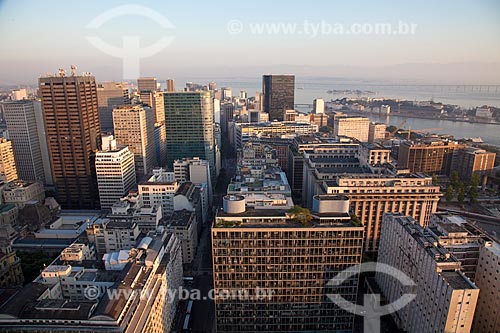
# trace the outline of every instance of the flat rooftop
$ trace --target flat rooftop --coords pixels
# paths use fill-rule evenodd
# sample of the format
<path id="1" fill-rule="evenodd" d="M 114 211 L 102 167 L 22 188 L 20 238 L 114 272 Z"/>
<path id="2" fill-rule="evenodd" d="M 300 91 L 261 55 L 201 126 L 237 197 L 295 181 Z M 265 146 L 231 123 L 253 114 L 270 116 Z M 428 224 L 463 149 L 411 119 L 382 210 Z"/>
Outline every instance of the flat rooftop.
<path id="1" fill-rule="evenodd" d="M 456 271 L 444 271 L 446 272 L 441 272 L 440 274 L 450 286 L 454 289 L 478 289 L 475 285 L 471 283 L 468 279 Z"/>

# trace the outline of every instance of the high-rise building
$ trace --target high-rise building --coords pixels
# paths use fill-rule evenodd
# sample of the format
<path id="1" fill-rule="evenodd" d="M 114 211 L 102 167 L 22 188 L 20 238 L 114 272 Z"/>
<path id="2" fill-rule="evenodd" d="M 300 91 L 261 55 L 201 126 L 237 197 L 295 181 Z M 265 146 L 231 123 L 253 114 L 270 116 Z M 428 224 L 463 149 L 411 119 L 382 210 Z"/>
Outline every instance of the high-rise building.
<path id="1" fill-rule="evenodd" d="M 99 202 L 97 184 L 95 172 L 95 153 L 101 145 L 100 125 L 97 104 L 97 85 L 94 76 L 72 76 L 66 77 L 63 72 L 59 77 L 43 77 L 39 79 L 39 92 L 42 99 L 42 106 L 53 179 L 56 190 L 56 198 L 63 208 L 95 209 L 99 207 Z"/>
<path id="2" fill-rule="evenodd" d="M 472 332 L 500 332 L 500 286 L 498 281 L 500 281 L 500 243 L 493 242 L 487 246 L 483 246 L 480 250 L 479 259 L 477 262 L 477 267 L 475 283 L 480 290 L 479 299 L 478 299 Z"/>
<path id="3" fill-rule="evenodd" d="M 191 158 L 185 158 L 181 160 L 174 160 L 173 167 L 175 178 L 178 182 L 182 182 L 189 181 L 196 185 L 201 184 L 205 184 L 207 188 L 209 197 L 209 202 L 211 205 L 212 201 L 213 192 L 211 180 L 211 172 L 209 163 L 205 160 L 202 160 L 197 157 Z"/>
<path id="4" fill-rule="evenodd" d="M 39 181 L 45 184 L 45 175 L 43 162 L 41 148 L 36 120 L 35 107 L 35 101 L 31 100 L 18 101 L 2 103 L 3 114 L 7 127 L 9 133 L 9 137 L 12 141 L 15 161 L 19 178 L 29 181 Z"/>
<path id="5" fill-rule="evenodd" d="M 383 221 L 378 258 L 378 262 L 392 267 L 406 274 L 416 285 L 411 287 L 395 279 L 399 275 L 376 272 L 376 281 L 389 304 L 393 303 L 405 294 L 416 294 L 415 298 L 407 305 L 392 314 L 398 327 L 406 332 L 445 332 L 468 333 L 471 329 L 479 293 L 479 289 L 460 271 L 460 263 L 442 246 L 434 242 L 434 238 L 412 218 L 396 214 L 386 214 Z M 479 330 L 473 332 L 485 332 L 489 331 Z"/>
<path id="6" fill-rule="evenodd" d="M 151 108 L 138 105 L 124 106 L 118 107 L 113 110 L 113 118 L 115 139 L 117 143 L 124 146 L 128 146 L 129 150 L 134 154 L 135 162 L 135 170 L 139 181 L 141 176 L 149 174 L 153 168 L 157 166 L 156 157 L 155 136 L 155 115 Z"/>
<path id="7" fill-rule="evenodd" d="M 144 91 L 140 93 L 140 99 L 142 103 L 152 108 L 153 112 L 155 115 L 155 122 L 160 123 L 165 121 L 165 117 L 164 102 L 163 92 L 155 91 Z"/>
<path id="8" fill-rule="evenodd" d="M 369 127 L 368 142 L 372 143 L 385 139 L 386 128 L 386 124 L 380 123 L 376 123 L 370 122 Z"/>
<path id="9" fill-rule="evenodd" d="M 457 171 L 461 179 L 470 180 L 474 174 L 482 176 L 491 176 L 495 165 L 496 153 L 487 151 L 483 149 L 471 147 L 466 147 L 468 148 L 458 150 L 456 154 L 453 155 L 452 171 Z"/>
<path id="10" fill-rule="evenodd" d="M 352 116 L 343 116 L 339 117 L 334 117 L 334 136 L 344 136 L 358 140 L 362 142 L 368 142 L 369 132 L 369 126 L 370 122 L 369 118 L 364 117 Z"/>
<path id="11" fill-rule="evenodd" d="M 162 123 L 155 123 L 155 143 L 156 151 L 157 165 L 160 167 L 166 167 L 167 152 L 166 149 L 167 149 L 166 144 L 166 126 L 164 122 L 160 122 Z"/>
<path id="12" fill-rule="evenodd" d="M 44 172 L 45 184 L 50 185 L 54 185 L 49 151 L 48 144 L 48 140 L 46 132 L 44 116 L 40 99 L 34 101 L 35 114 L 37 129 L 38 134 Z"/>
<path id="13" fill-rule="evenodd" d="M 216 90 L 217 85 L 216 84 L 216 83 L 212 81 L 213 82 L 210 82 L 208 86 L 209 90 L 213 91 Z"/>
<path id="14" fill-rule="evenodd" d="M 142 77 L 137 79 L 138 92 L 150 91 L 152 92 L 157 90 L 157 79 L 153 77 Z"/>
<path id="15" fill-rule="evenodd" d="M 325 106 L 324 101 L 322 98 L 318 98 L 313 100 L 313 110 L 314 114 L 324 114 L 325 112 Z"/>
<path id="16" fill-rule="evenodd" d="M 174 211 L 174 197 L 179 187 L 179 183 L 176 181 L 172 172 L 167 172 L 166 169 L 159 168 L 153 170 L 153 175 L 146 180 L 138 184 L 138 189 L 143 205 L 151 207 L 157 205 L 162 206 L 162 212 L 165 217 L 170 217 Z"/>
<path id="17" fill-rule="evenodd" d="M 265 112 L 269 113 L 269 121 L 277 120 L 281 121 L 284 120 L 283 115 L 284 111 L 290 109 L 294 109 L 295 75 L 263 75 L 263 82 L 262 87 L 263 91 L 263 106 Z"/>
<path id="18" fill-rule="evenodd" d="M 173 79 L 167 79 L 166 82 L 166 86 L 165 91 L 168 92 L 175 92 L 175 83 Z"/>
<path id="19" fill-rule="evenodd" d="M 362 173 L 362 169 L 351 167 L 346 168 L 344 173 L 333 172 L 327 168 L 312 168 L 309 161 L 304 166 L 304 191 L 307 192 L 306 198 L 312 197 L 316 194 L 342 194 L 350 196 L 351 211 L 360 219 L 365 228 L 365 250 L 371 252 L 377 251 L 383 214 L 385 212 L 399 212 L 413 217 L 421 225 L 426 227 L 430 220 L 431 214 L 436 211 L 438 202 L 442 195 L 439 186 L 432 184 L 432 178 L 418 175 L 391 175 Z M 306 207 L 312 207 L 312 202 L 308 199 Z M 349 174 L 349 169 L 354 172 Z"/>
<path id="20" fill-rule="evenodd" d="M 431 174 L 450 174 L 450 170 L 453 162 L 453 155 L 457 153 L 460 150 L 465 148 L 465 145 L 450 141 L 444 141 L 440 139 L 432 138 L 426 138 L 415 142 L 413 141 L 405 141 L 400 144 L 398 152 L 398 167 L 408 169 L 412 172 L 419 172 Z"/>
<path id="21" fill-rule="evenodd" d="M 25 88 L 22 88 L 14 90 L 12 92 L 11 98 L 12 96 L 12 100 L 17 101 L 27 99 L 27 92 Z"/>
<path id="22" fill-rule="evenodd" d="M 353 332 L 353 314 L 339 308 L 329 297 L 338 294 L 348 301 L 356 303 L 358 276 L 352 276 L 339 288 L 327 283 L 344 269 L 361 263 L 363 236 L 363 227 L 351 224 L 348 212 L 349 198 L 342 196 L 317 196 L 310 221 L 298 220 L 287 213 L 288 209 L 280 200 L 269 201 L 264 205 L 247 206 L 245 197 L 238 195 L 228 195 L 223 198 L 224 210 L 218 211 L 212 230 L 212 246 L 216 325 L 217 332 Z M 229 297 L 223 297 L 225 291 L 231 291 Z"/>
<path id="23" fill-rule="evenodd" d="M 165 112 L 167 151 L 167 166 L 172 166 L 174 161 L 179 159 L 197 157 L 208 161 L 210 167 L 212 182 L 215 177 L 215 144 L 213 123 L 214 121 L 213 104 L 209 91 L 199 91 L 197 92 L 185 92 L 165 93 Z"/>
<path id="24" fill-rule="evenodd" d="M 9 182 L 18 179 L 18 175 L 13 151 L 12 142 L 4 138 L 0 138 L 0 181 Z"/>
<path id="25" fill-rule="evenodd" d="M 113 130 L 113 125 L 112 112 L 115 107 L 126 104 L 130 104 L 130 98 L 128 88 L 128 84 L 125 82 L 100 82 L 97 87 L 97 96 L 99 115 L 102 132 Z"/>
<path id="26" fill-rule="evenodd" d="M 112 136 L 107 137 L 103 137 L 103 145 L 102 150 L 96 153 L 96 170 L 101 209 L 110 209 L 116 201 L 128 193 L 136 184 L 134 157 L 133 153 L 129 151 L 129 148 L 125 146 L 117 146 L 116 141 Z"/>

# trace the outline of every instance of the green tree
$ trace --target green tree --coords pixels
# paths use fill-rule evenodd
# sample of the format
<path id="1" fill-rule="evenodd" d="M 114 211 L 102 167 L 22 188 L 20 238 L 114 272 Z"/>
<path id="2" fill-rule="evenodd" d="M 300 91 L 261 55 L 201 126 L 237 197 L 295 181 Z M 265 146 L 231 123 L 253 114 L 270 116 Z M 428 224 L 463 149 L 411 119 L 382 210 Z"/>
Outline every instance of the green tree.
<path id="1" fill-rule="evenodd" d="M 360 219 L 358 218 L 356 214 L 353 214 L 351 217 L 351 223 L 355 226 L 357 227 L 362 225 L 362 223 Z"/>
<path id="2" fill-rule="evenodd" d="M 454 197 L 454 189 L 452 185 L 449 185 L 446 190 L 445 197 L 447 203 L 448 201 L 448 203 L 452 201 Z"/>
<path id="3" fill-rule="evenodd" d="M 450 183 L 456 188 L 459 182 L 459 175 L 457 171 L 453 171 L 451 174 L 450 179 Z"/>
<path id="4" fill-rule="evenodd" d="M 329 126 L 322 126 L 321 128 L 320 126 L 319 132 L 325 133 L 329 133 L 333 131 L 333 128 Z"/>
<path id="5" fill-rule="evenodd" d="M 461 188 L 458 190 L 457 199 L 461 206 L 462 205 L 463 205 L 465 197 L 464 189 L 462 188 Z"/>
<path id="6" fill-rule="evenodd" d="M 438 176 L 435 174 L 433 174 L 432 177 L 432 184 L 437 185 L 438 183 Z"/>
<path id="7" fill-rule="evenodd" d="M 310 226 L 310 223 L 313 218 L 311 213 L 309 209 L 301 207 L 302 206 L 296 205 L 287 212 L 289 213 L 291 218 L 299 222 L 304 226 L 306 227 Z"/>
<path id="8" fill-rule="evenodd" d="M 473 174 L 471 178 L 470 185 L 471 187 L 475 187 L 477 188 L 481 183 L 481 176 L 479 174 L 475 173 L 476 174 Z"/>

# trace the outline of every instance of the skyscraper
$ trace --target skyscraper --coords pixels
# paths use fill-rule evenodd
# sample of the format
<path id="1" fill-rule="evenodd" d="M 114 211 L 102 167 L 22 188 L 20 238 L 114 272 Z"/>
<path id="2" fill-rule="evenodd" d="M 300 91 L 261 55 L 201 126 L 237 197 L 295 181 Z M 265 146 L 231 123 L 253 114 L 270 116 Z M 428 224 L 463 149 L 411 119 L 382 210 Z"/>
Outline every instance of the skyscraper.
<path id="1" fill-rule="evenodd" d="M 395 323 L 405 332 L 445 332 L 466 333 L 470 332 L 478 298 L 479 290 L 463 273 L 460 269 L 460 262 L 438 243 L 434 239 L 431 234 L 410 217 L 399 214 L 386 213 L 382 225 L 380 248 L 378 254 L 378 262 L 387 265 L 404 273 L 412 280 L 415 286 L 409 286 L 401 283 L 396 272 L 391 274 L 376 272 L 376 281 L 389 304 L 393 304 L 407 294 L 415 294 L 414 299 L 405 306 L 392 313 Z M 488 332 L 481 330 L 473 332 Z"/>
<path id="2" fill-rule="evenodd" d="M 98 84 L 97 88 L 97 92 L 99 116 L 102 131 L 109 131 L 113 129 L 112 111 L 114 107 L 125 104 L 130 104 L 130 98 L 128 90 L 128 84 L 124 82 L 103 82 Z"/>
<path id="3" fill-rule="evenodd" d="M 83 76 L 72 76 L 66 77 L 63 72 L 58 76 L 43 77 L 39 79 L 39 93 L 42 99 L 42 103 L 48 147 L 54 184 L 56 188 L 56 198 L 63 208 L 94 209 L 99 207 L 99 202 L 97 184 L 95 172 L 95 153 L 101 144 L 100 125 L 97 104 L 97 85 L 94 77 L 89 75 Z"/>
<path id="4" fill-rule="evenodd" d="M 146 175 L 152 171 L 153 167 L 157 166 L 156 159 L 155 132 L 155 115 L 151 108 L 138 105 L 116 107 L 113 111 L 114 132 L 117 143 L 121 145 L 128 146 L 130 150 L 134 155 L 135 159 L 136 171 L 138 178 L 142 175 Z"/>
<path id="5" fill-rule="evenodd" d="M 294 109 L 294 101 L 295 79 L 295 75 L 263 75 L 263 82 L 262 86 L 264 97 L 264 111 L 269 113 L 269 120 L 283 120 L 283 114 L 286 109 Z"/>
<path id="6" fill-rule="evenodd" d="M 18 178 L 12 145 L 12 142 L 3 138 L 0 138 L 0 181 L 9 182 Z"/>
<path id="7" fill-rule="evenodd" d="M 217 332 L 352 332 L 354 315 L 336 306 L 330 299 L 339 294 L 349 302 L 356 303 L 358 276 L 353 276 L 347 279 L 342 288 L 334 287 L 328 282 L 344 269 L 361 263 L 363 236 L 363 226 L 353 226 L 348 212 L 349 198 L 344 196 L 316 196 L 311 218 L 308 222 L 296 220 L 278 197 L 273 200 L 268 197 L 265 205 L 251 205 L 243 195 L 226 195 L 223 200 L 224 210 L 218 211 L 211 231 L 212 237 L 215 307 Z"/>
<path id="8" fill-rule="evenodd" d="M 153 77 L 142 77 L 137 79 L 138 90 L 139 92 L 148 91 L 156 91 L 157 89 L 157 79 Z"/>
<path id="9" fill-rule="evenodd" d="M 111 208 L 115 202 L 119 201 L 120 198 L 127 194 L 130 189 L 136 184 L 136 180 L 134 160 L 134 155 L 130 152 L 128 147 L 121 146 L 117 146 L 116 141 L 112 136 L 103 137 L 103 149 L 96 154 L 96 171 L 101 207 L 101 209 Z"/>
<path id="10" fill-rule="evenodd" d="M 167 139 L 167 166 L 172 167 L 174 160 L 196 157 L 208 161 L 210 168 L 212 181 L 214 181 L 215 175 L 215 145 L 213 124 L 214 119 L 213 105 L 209 91 L 198 91 L 196 92 L 183 92 L 165 93 L 165 116 Z"/>
<path id="11" fill-rule="evenodd" d="M 167 79 L 166 82 L 166 86 L 165 91 L 168 92 L 175 92 L 175 83 L 173 79 Z"/>
<path id="12" fill-rule="evenodd" d="M 20 101 L 7 102 L 2 104 L 3 113 L 7 126 L 9 137 L 12 141 L 15 160 L 19 178 L 29 181 L 36 181 L 45 182 L 45 176 L 41 150 L 35 112 L 35 101 L 31 100 L 22 100 Z"/>

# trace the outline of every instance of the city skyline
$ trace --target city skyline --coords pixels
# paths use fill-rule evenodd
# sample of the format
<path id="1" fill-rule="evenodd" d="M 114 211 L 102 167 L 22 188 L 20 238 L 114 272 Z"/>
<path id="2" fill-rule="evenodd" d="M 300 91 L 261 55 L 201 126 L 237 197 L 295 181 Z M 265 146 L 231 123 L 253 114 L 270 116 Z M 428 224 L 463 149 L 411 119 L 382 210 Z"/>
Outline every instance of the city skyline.
<path id="1" fill-rule="evenodd" d="M 112 18 L 98 29 L 87 29 L 88 23 L 105 11 L 128 4 L 120 0 L 103 3 L 89 2 L 73 5 L 70 11 L 60 2 L 1 1 L 0 6 L 0 30 L 9 32 L 0 36 L 0 43 L 6 46 L 0 56 L 2 76 L 0 84 L 34 83 L 37 77 L 44 75 L 48 68 L 57 68 L 68 61 L 99 75 L 99 81 L 121 79 L 121 59 L 109 56 L 93 46 L 86 38 L 95 34 L 111 46 L 120 47 L 122 36 L 139 35 L 141 47 L 153 44 L 158 39 L 165 36 L 175 38 L 167 47 L 151 57 L 141 59 L 140 75 L 162 78 L 198 76 L 212 77 L 233 75 L 234 69 L 238 69 L 238 75 L 245 77 L 272 72 L 291 73 L 310 76 L 432 81 L 491 84 L 497 83 L 500 71 L 500 47 L 496 41 L 496 32 L 500 27 L 498 18 L 499 4 L 486 0 L 473 3 L 450 1 L 435 3 L 428 1 L 404 5 L 393 1 L 373 4 L 367 2 L 285 6 L 281 3 L 255 3 L 244 12 L 231 10 L 231 3 L 222 3 L 216 8 L 210 4 L 148 3 L 143 6 L 161 15 L 170 22 L 173 28 L 163 28 L 149 18 L 138 15 Z M 346 30 L 354 24 L 369 24 L 387 23 L 397 27 L 399 22 L 417 25 L 414 34 L 393 35 L 366 33 L 359 34 L 331 32 L 321 25 L 342 25 Z M 298 25 L 293 31 L 272 30 L 278 25 Z M 254 24 L 272 25 L 261 32 L 255 30 Z M 230 30 L 235 21 L 241 32 Z M 37 34 L 39 26 L 44 26 L 44 34 Z M 305 29 L 307 23 L 316 28 Z M 131 16 L 135 24 L 129 24 Z M 205 59 L 211 59 L 208 67 Z"/>

